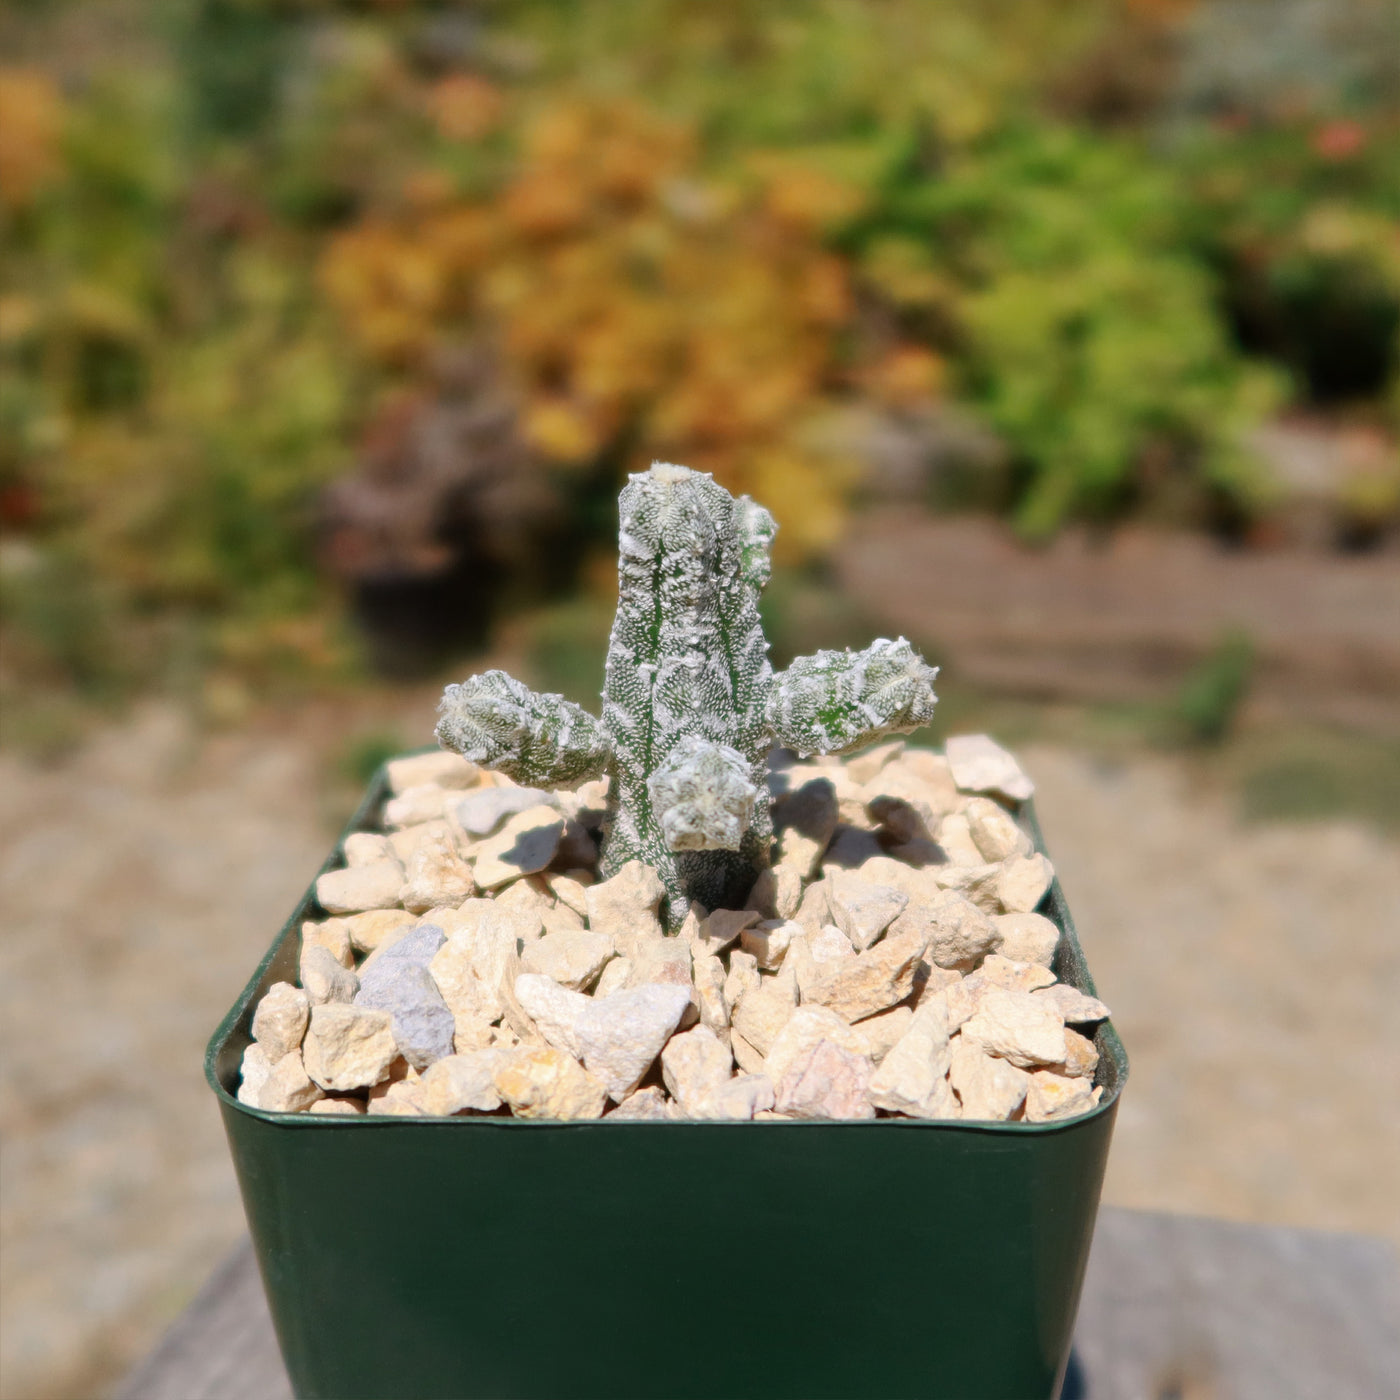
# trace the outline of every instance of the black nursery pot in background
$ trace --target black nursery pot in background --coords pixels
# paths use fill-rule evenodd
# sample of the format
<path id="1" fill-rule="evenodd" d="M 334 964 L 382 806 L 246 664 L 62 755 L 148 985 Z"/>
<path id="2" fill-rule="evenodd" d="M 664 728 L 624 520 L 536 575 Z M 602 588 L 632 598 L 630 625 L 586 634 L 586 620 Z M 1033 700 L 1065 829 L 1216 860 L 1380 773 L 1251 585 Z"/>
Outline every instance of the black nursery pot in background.
<path id="1" fill-rule="evenodd" d="M 1127 1057 L 1111 1024 L 1098 1027 L 1100 1106 L 1072 1122 L 979 1124 L 888 1119 L 866 1122 L 545 1122 L 496 1117 L 421 1119 L 276 1114 L 248 1108 L 234 1098 L 254 1006 L 273 981 L 296 981 L 301 920 L 320 916 L 312 885 L 209 1044 L 205 1074 L 218 1096 L 274 1321 L 295 1392 L 306 1400 L 394 1400 L 595 1397 L 608 1400 L 738 1397 L 944 1397 L 948 1400 L 1028 1400 L 1055 1395 L 1064 1371 Z M 1054 970 L 1062 981 L 1095 993 L 1058 881 L 1041 908 L 1063 930 Z M 388 786 L 381 768 L 347 831 L 376 829 Z M 1034 813 L 1021 809 L 1040 847 Z"/>

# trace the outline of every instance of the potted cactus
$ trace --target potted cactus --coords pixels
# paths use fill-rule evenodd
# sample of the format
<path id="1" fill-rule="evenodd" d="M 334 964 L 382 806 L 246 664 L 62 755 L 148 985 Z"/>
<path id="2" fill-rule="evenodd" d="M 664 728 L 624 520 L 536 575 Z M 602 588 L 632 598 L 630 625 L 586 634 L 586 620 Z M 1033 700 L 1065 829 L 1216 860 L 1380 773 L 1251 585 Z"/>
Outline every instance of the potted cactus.
<path id="1" fill-rule="evenodd" d="M 996 746 L 971 744 L 945 758 L 891 741 L 932 719 L 935 673 L 904 639 L 806 657 L 775 674 L 757 612 L 776 524 L 762 507 L 681 466 L 657 465 L 621 493 L 619 593 L 600 716 L 492 670 L 446 690 L 437 728 L 446 766 L 426 756 L 381 770 L 349 831 L 211 1042 L 207 1072 L 221 1104 L 284 1356 L 299 1396 L 1051 1396 L 1062 1377 L 1125 1060 L 1092 985 L 1016 768 Z"/>

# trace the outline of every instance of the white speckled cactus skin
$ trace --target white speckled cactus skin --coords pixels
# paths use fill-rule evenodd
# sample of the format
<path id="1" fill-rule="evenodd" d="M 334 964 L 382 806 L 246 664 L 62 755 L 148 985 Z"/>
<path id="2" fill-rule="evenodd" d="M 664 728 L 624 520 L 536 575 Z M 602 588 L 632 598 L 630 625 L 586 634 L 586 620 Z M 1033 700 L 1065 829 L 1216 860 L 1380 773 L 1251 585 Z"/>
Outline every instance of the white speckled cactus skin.
<path id="1" fill-rule="evenodd" d="M 747 498 L 734 499 L 708 475 L 661 463 L 629 480 L 620 497 L 619 601 L 607 658 L 602 722 L 557 695 L 537 695 L 499 671 L 447 688 L 436 733 L 442 745 L 532 785 L 561 786 L 610 773 L 613 779 L 600 862 L 604 878 L 633 858 L 655 866 L 668 891 L 667 924 L 676 930 L 693 899 L 710 908 L 741 907 L 757 875 L 769 862 L 772 833 L 765 760 L 774 739 L 802 754 L 843 752 L 892 733 L 907 732 L 932 719 L 935 674 L 903 639 L 878 641 L 863 653 L 819 652 L 774 675 L 757 607 L 776 527 L 769 513 Z"/>

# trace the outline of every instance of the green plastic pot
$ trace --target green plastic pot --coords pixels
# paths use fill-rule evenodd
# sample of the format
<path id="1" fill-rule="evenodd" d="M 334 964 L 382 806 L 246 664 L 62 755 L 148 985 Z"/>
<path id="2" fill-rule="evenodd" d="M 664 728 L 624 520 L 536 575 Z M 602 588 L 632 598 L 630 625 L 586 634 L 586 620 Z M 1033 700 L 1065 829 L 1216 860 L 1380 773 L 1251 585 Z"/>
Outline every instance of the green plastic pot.
<path id="1" fill-rule="evenodd" d="M 1055 1396 L 1064 1372 L 1127 1056 L 1110 1024 L 1097 1030 L 1103 1100 L 1094 1112 L 1064 1124 L 968 1124 L 889 1119 L 867 1122 L 543 1122 L 491 1117 L 433 1120 L 267 1113 L 234 1098 L 254 1006 L 273 981 L 296 981 L 300 921 L 321 916 L 313 883 L 209 1044 L 205 1070 L 221 1109 L 276 1330 L 295 1392 L 306 1400 L 426 1400 L 430 1397 L 544 1398 L 895 1397 L 1018 1400 Z M 1095 991 L 1058 883 L 1042 906 L 1064 931 L 1054 971 L 1069 984 Z M 388 785 L 381 768 L 347 831 L 374 829 Z"/>

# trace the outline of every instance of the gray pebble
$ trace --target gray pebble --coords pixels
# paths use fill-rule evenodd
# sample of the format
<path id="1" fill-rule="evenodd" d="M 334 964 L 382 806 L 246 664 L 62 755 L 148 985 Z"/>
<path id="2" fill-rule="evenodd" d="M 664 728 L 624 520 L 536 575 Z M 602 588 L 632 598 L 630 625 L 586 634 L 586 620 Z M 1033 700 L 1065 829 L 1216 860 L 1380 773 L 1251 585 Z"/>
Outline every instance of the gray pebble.
<path id="1" fill-rule="evenodd" d="M 425 965 L 407 958 L 387 958 L 380 961 L 363 981 L 354 1005 L 390 1012 L 394 1038 L 400 1052 L 415 1068 L 422 1069 L 454 1052 L 455 1019 Z"/>

